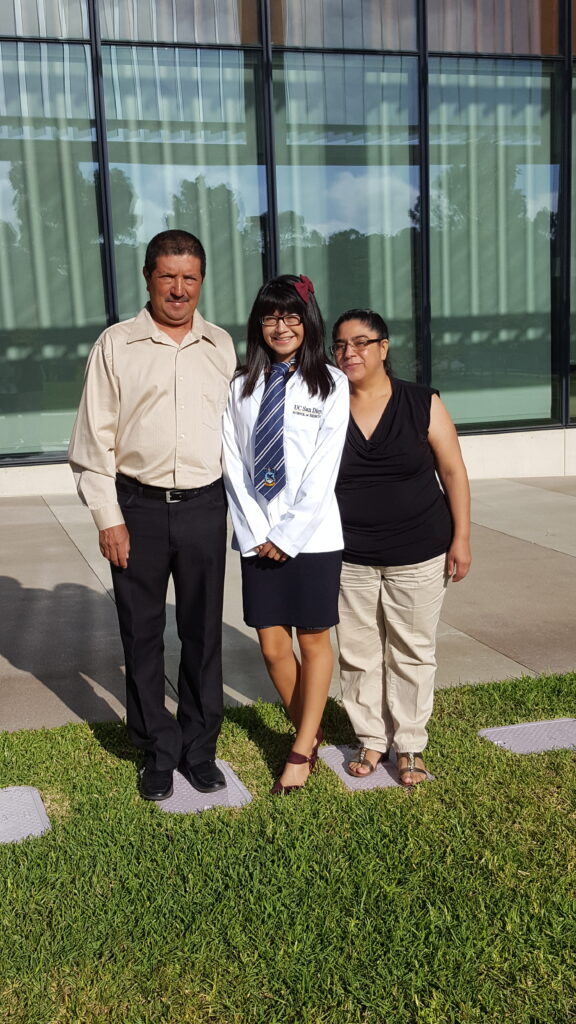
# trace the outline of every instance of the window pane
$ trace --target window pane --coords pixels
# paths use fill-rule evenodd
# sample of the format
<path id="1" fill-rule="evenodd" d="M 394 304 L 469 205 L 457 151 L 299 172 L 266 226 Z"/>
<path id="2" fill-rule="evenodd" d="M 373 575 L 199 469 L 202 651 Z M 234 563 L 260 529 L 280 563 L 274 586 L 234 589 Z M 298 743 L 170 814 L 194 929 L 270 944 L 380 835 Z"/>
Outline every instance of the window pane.
<path id="1" fill-rule="evenodd" d="M 262 281 L 264 244 L 261 219 L 266 212 L 265 171 L 257 140 L 256 95 L 260 95 L 257 59 L 251 55 L 228 51 L 178 51 L 116 47 L 104 50 L 107 124 L 112 186 L 113 217 L 121 317 L 132 316 L 143 304 L 146 296 L 141 272 L 146 244 L 157 231 L 179 227 L 199 235 L 207 251 L 208 265 L 200 309 L 208 319 L 228 329 L 239 343 L 244 337 L 246 320 L 255 294 Z"/>
<path id="2" fill-rule="evenodd" d="M 87 46 L 0 42 L 0 438 L 0 453 L 61 451 L 66 448 L 80 391 L 87 351 L 105 322 L 100 235 L 97 212 L 93 110 Z"/>
<path id="3" fill-rule="evenodd" d="M 271 0 L 272 41 L 276 45 L 349 49 L 380 49 L 403 50 L 416 48 L 416 0 Z"/>
<path id="4" fill-rule="evenodd" d="M 558 166 L 551 161 L 551 75 L 542 64 L 524 62 L 459 60 L 431 61 L 430 78 L 431 283 L 432 293 L 433 378 L 457 423 L 483 426 L 529 422 L 548 422 L 553 418 L 551 364 L 551 238 L 557 206 Z"/>
<path id="5" fill-rule="evenodd" d="M 398 376 L 415 376 L 414 282 L 413 251 L 419 192 L 417 161 L 417 71 L 415 58 L 349 55 L 283 54 L 275 66 L 276 150 L 281 272 L 305 273 L 314 281 L 318 299 L 329 325 L 346 307 L 373 306 L 390 324 L 392 343 L 391 359 Z"/>
<path id="6" fill-rule="evenodd" d="M 98 0 L 100 8 L 101 32 L 102 38 L 108 40 L 191 43 L 244 44 L 258 43 L 258 23 L 257 0 L 121 0 Z"/>
<path id="7" fill-rule="evenodd" d="M 0 34 L 5 35 L 71 38 L 89 38 L 89 29 L 87 7 L 87 0 L 3 0 L 0 4 Z"/>
<path id="8" fill-rule="evenodd" d="M 484 53 L 494 54 L 553 55 L 559 53 L 559 0 L 500 0 L 496 3 L 492 0 L 427 0 L 426 6 L 428 21 L 428 46 L 431 51 Z"/>

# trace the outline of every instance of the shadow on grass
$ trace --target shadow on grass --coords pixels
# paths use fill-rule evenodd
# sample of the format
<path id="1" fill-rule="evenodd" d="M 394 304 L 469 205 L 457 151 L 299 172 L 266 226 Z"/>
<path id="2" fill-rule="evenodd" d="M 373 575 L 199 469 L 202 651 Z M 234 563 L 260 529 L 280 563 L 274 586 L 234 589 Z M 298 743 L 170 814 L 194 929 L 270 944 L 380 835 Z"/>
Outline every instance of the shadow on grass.
<path id="1" fill-rule="evenodd" d="M 225 707 L 224 722 L 232 722 L 244 732 L 249 740 L 258 747 L 268 768 L 273 774 L 277 772 L 287 757 L 293 741 L 293 731 L 282 706 L 259 701 L 252 705 L 240 707 Z M 138 768 L 143 762 L 143 753 L 131 745 L 125 724 L 106 722 L 92 722 L 89 726 L 96 741 L 110 754 L 120 760 L 131 762 Z M 323 716 L 324 742 L 331 744 L 354 743 L 354 734 L 344 709 L 333 699 L 329 698 Z"/>
<path id="2" fill-rule="evenodd" d="M 89 726 L 97 742 L 109 753 L 120 760 L 131 762 L 139 768 L 143 762 L 143 756 L 141 751 L 133 747 L 129 739 L 125 723 L 97 722 L 92 722 Z"/>
<path id="3" fill-rule="evenodd" d="M 245 732 L 248 739 L 258 747 L 268 768 L 273 775 L 281 768 L 292 746 L 294 733 L 283 708 L 280 704 L 258 702 L 252 705 L 241 707 L 228 707 L 225 712 L 225 720 L 233 722 Z M 330 698 L 327 703 L 322 720 L 324 732 L 324 743 L 352 743 L 355 738 L 345 711 L 336 701 Z"/>

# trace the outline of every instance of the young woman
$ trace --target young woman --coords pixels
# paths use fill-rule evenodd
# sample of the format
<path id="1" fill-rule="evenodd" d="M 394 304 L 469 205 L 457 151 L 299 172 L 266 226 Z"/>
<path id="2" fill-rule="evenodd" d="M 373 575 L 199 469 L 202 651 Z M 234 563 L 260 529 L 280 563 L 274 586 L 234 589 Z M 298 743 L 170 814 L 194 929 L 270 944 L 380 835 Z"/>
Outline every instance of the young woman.
<path id="1" fill-rule="evenodd" d="M 329 690 L 333 661 L 328 629 L 337 622 L 338 591 L 343 539 L 334 488 L 349 416 L 349 392 L 346 377 L 327 363 L 324 347 L 324 326 L 310 279 L 285 274 L 265 284 L 258 293 L 249 318 L 246 362 L 233 380 L 224 423 L 224 477 L 235 534 L 234 546 L 241 551 L 244 622 L 256 628 L 267 670 L 297 731 L 292 750 L 272 791 L 275 795 L 303 787 L 316 762 L 321 734 L 320 723 Z M 292 628 L 296 629 L 301 661 L 294 654 Z"/>
<path id="2" fill-rule="evenodd" d="M 370 310 L 352 309 L 341 315 L 334 325 L 332 353 L 350 383 L 351 416 L 337 486 L 344 538 L 338 635 L 343 702 L 361 746 L 347 770 L 360 778 L 372 773 L 380 760 L 385 760 L 391 747 L 395 746 L 400 783 L 412 787 L 427 778 L 422 754 L 427 742 L 426 726 L 432 710 L 435 669 L 435 637 L 447 581 L 464 579 L 471 563 L 469 542 L 470 524 L 469 487 L 456 430 L 436 390 L 392 377 L 388 365 L 388 328 L 380 315 Z"/>

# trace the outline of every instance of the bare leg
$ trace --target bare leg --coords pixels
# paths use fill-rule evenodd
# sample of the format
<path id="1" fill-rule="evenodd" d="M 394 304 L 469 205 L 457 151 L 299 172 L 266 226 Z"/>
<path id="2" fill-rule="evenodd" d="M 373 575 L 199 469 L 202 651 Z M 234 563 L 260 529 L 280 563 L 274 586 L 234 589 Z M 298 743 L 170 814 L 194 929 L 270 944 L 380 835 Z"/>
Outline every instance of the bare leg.
<path id="1" fill-rule="evenodd" d="M 290 627 L 284 626 L 276 626 L 258 630 L 259 641 L 268 673 L 283 702 L 291 721 L 297 730 L 301 718 L 300 665 L 293 650 L 292 635 Z"/>
<path id="2" fill-rule="evenodd" d="M 297 631 L 302 661 L 300 679 L 301 718 L 292 750 L 310 758 L 316 741 L 316 737 L 328 695 L 332 675 L 333 659 L 329 629 L 318 632 Z M 308 764 L 299 765 L 287 764 L 279 780 L 283 786 L 303 786 L 311 770 Z"/>

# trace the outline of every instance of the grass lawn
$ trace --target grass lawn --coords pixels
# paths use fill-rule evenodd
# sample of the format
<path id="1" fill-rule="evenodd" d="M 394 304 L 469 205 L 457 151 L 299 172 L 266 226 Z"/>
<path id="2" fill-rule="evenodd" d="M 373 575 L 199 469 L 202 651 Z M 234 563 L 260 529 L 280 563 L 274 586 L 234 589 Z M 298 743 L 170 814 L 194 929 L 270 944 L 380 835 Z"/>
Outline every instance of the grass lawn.
<path id="1" fill-rule="evenodd" d="M 0 847 L 0 1021 L 15 1024 L 450 1024 L 513 1022 L 517 1024 L 565 1024 L 576 1019 L 576 777 L 573 751 L 515 756 L 476 736 L 478 728 L 575 714 L 576 675 L 541 677 L 439 691 L 426 762 L 437 778 L 410 795 L 397 789 L 350 794 L 324 765 L 302 793 L 279 799 L 266 795 L 291 742 L 285 718 L 279 707 L 265 704 L 228 710 L 219 748 L 255 797 L 242 811 L 216 809 L 200 815 L 170 815 L 141 800 L 136 793 L 136 762 L 121 725 L 85 725 L 0 735 L 0 785 L 29 784 L 40 790 L 53 826 L 46 836 Z M 331 702 L 324 719 L 329 743 L 351 739 L 343 711 Z"/>

